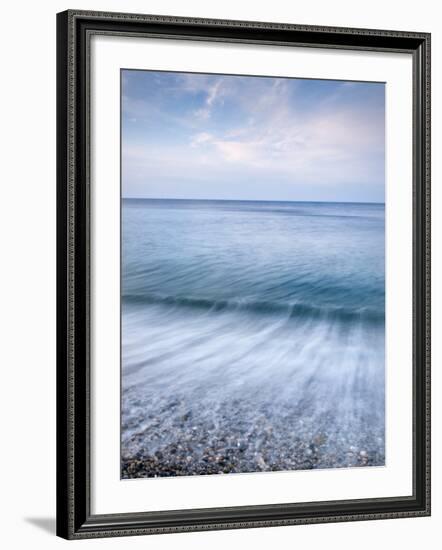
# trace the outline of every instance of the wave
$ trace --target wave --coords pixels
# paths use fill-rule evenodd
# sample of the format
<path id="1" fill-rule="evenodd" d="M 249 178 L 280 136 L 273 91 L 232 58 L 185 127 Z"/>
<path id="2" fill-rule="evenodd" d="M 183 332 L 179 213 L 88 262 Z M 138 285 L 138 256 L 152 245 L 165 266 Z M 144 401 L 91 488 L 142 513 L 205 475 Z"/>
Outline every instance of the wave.
<path id="1" fill-rule="evenodd" d="M 125 294 L 122 300 L 129 305 L 153 304 L 203 310 L 210 312 L 220 312 L 235 311 L 256 314 L 283 315 L 293 319 L 301 319 L 312 318 L 332 320 L 343 322 L 354 322 L 360 320 L 365 322 L 382 323 L 385 318 L 384 311 L 366 307 L 354 308 L 335 306 L 320 306 L 299 302 L 265 301 L 260 300 L 235 298 L 214 300 L 209 298 L 186 296 L 176 296 L 152 293 L 143 295 Z"/>
<path id="2" fill-rule="evenodd" d="M 384 205 L 255 203 L 195 203 L 178 201 L 139 202 L 128 207 L 124 202 L 122 219 L 121 404 L 121 456 L 146 467 L 133 477 L 303 469 L 385 464 L 385 362 Z"/>

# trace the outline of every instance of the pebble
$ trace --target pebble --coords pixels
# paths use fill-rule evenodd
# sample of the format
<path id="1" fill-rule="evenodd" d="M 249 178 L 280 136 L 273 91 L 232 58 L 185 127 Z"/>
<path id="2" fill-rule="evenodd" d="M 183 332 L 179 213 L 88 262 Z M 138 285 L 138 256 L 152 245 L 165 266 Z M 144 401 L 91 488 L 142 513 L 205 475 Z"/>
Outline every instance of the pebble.
<path id="1" fill-rule="evenodd" d="M 212 414 L 197 414 L 186 401 L 175 400 L 169 405 L 165 403 L 158 404 L 156 415 L 149 417 L 144 411 L 137 421 L 125 422 L 124 426 L 128 435 L 122 443 L 122 458 L 121 469 L 123 478 L 161 477 L 290 470 L 360 467 L 385 464 L 382 432 L 370 432 L 370 419 L 362 420 L 348 433 L 335 431 L 333 417 L 326 416 L 312 420 L 305 409 L 285 409 L 284 414 L 269 416 L 272 411 L 272 403 L 265 409 L 255 410 L 255 404 L 249 400 L 237 400 L 235 407 L 230 401 Z"/>

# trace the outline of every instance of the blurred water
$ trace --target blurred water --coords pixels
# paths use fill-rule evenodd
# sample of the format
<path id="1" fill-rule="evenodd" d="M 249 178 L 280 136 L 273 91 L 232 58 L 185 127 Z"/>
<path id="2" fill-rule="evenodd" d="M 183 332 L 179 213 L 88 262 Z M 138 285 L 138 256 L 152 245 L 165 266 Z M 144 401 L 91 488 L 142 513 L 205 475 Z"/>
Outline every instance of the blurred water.
<path id="1" fill-rule="evenodd" d="M 370 204 L 154 200 L 125 199 L 122 208 L 122 477 L 128 477 L 376 465 L 384 464 L 384 205 Z"/>

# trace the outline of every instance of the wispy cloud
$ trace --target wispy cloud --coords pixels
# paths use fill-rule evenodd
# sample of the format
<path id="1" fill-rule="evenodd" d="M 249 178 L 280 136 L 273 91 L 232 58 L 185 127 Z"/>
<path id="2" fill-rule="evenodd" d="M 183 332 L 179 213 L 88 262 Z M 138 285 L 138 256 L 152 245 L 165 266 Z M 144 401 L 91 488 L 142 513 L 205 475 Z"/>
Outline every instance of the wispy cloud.
<path id="1" fill-rule="evenodd" d="M 254 181 L 260 195 L 267 184 L 266 198 L 270 198 L 275 184 L 283 187 L 285 196 L 273 198 L 295 200 L 298 195 L 305 195 L 305 185 L 316 195 L 338 189 L 340 195 L 347 193 L 349 200 L 383 200 L 384 172 L 384 89 L 382 84 L 373 84 L 269 78 L 126 71 L 123 83 L 123 189 L 127 196 L 141 193 L 150 197 L 163 181 L 163 193 L 172 196 L 184 196 L 190 181 L 199 182 L 197 195 L 224 198 L 230 193 L 241 193 L 241 183 Z"/>

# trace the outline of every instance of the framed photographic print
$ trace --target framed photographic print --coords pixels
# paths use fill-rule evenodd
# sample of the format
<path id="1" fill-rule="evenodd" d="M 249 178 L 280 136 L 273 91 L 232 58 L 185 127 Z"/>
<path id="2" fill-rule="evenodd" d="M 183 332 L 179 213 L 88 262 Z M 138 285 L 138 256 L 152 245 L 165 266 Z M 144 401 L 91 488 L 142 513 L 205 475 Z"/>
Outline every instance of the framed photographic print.
<path id="1" fill-rule="evenodd" d="M 68 10 L 57 15 L 58 336 L 57 369 L 57 534 L 67 539 L 420 516 L 430 514 L 430 36 L 426 33 L 322 27 Z"/>

